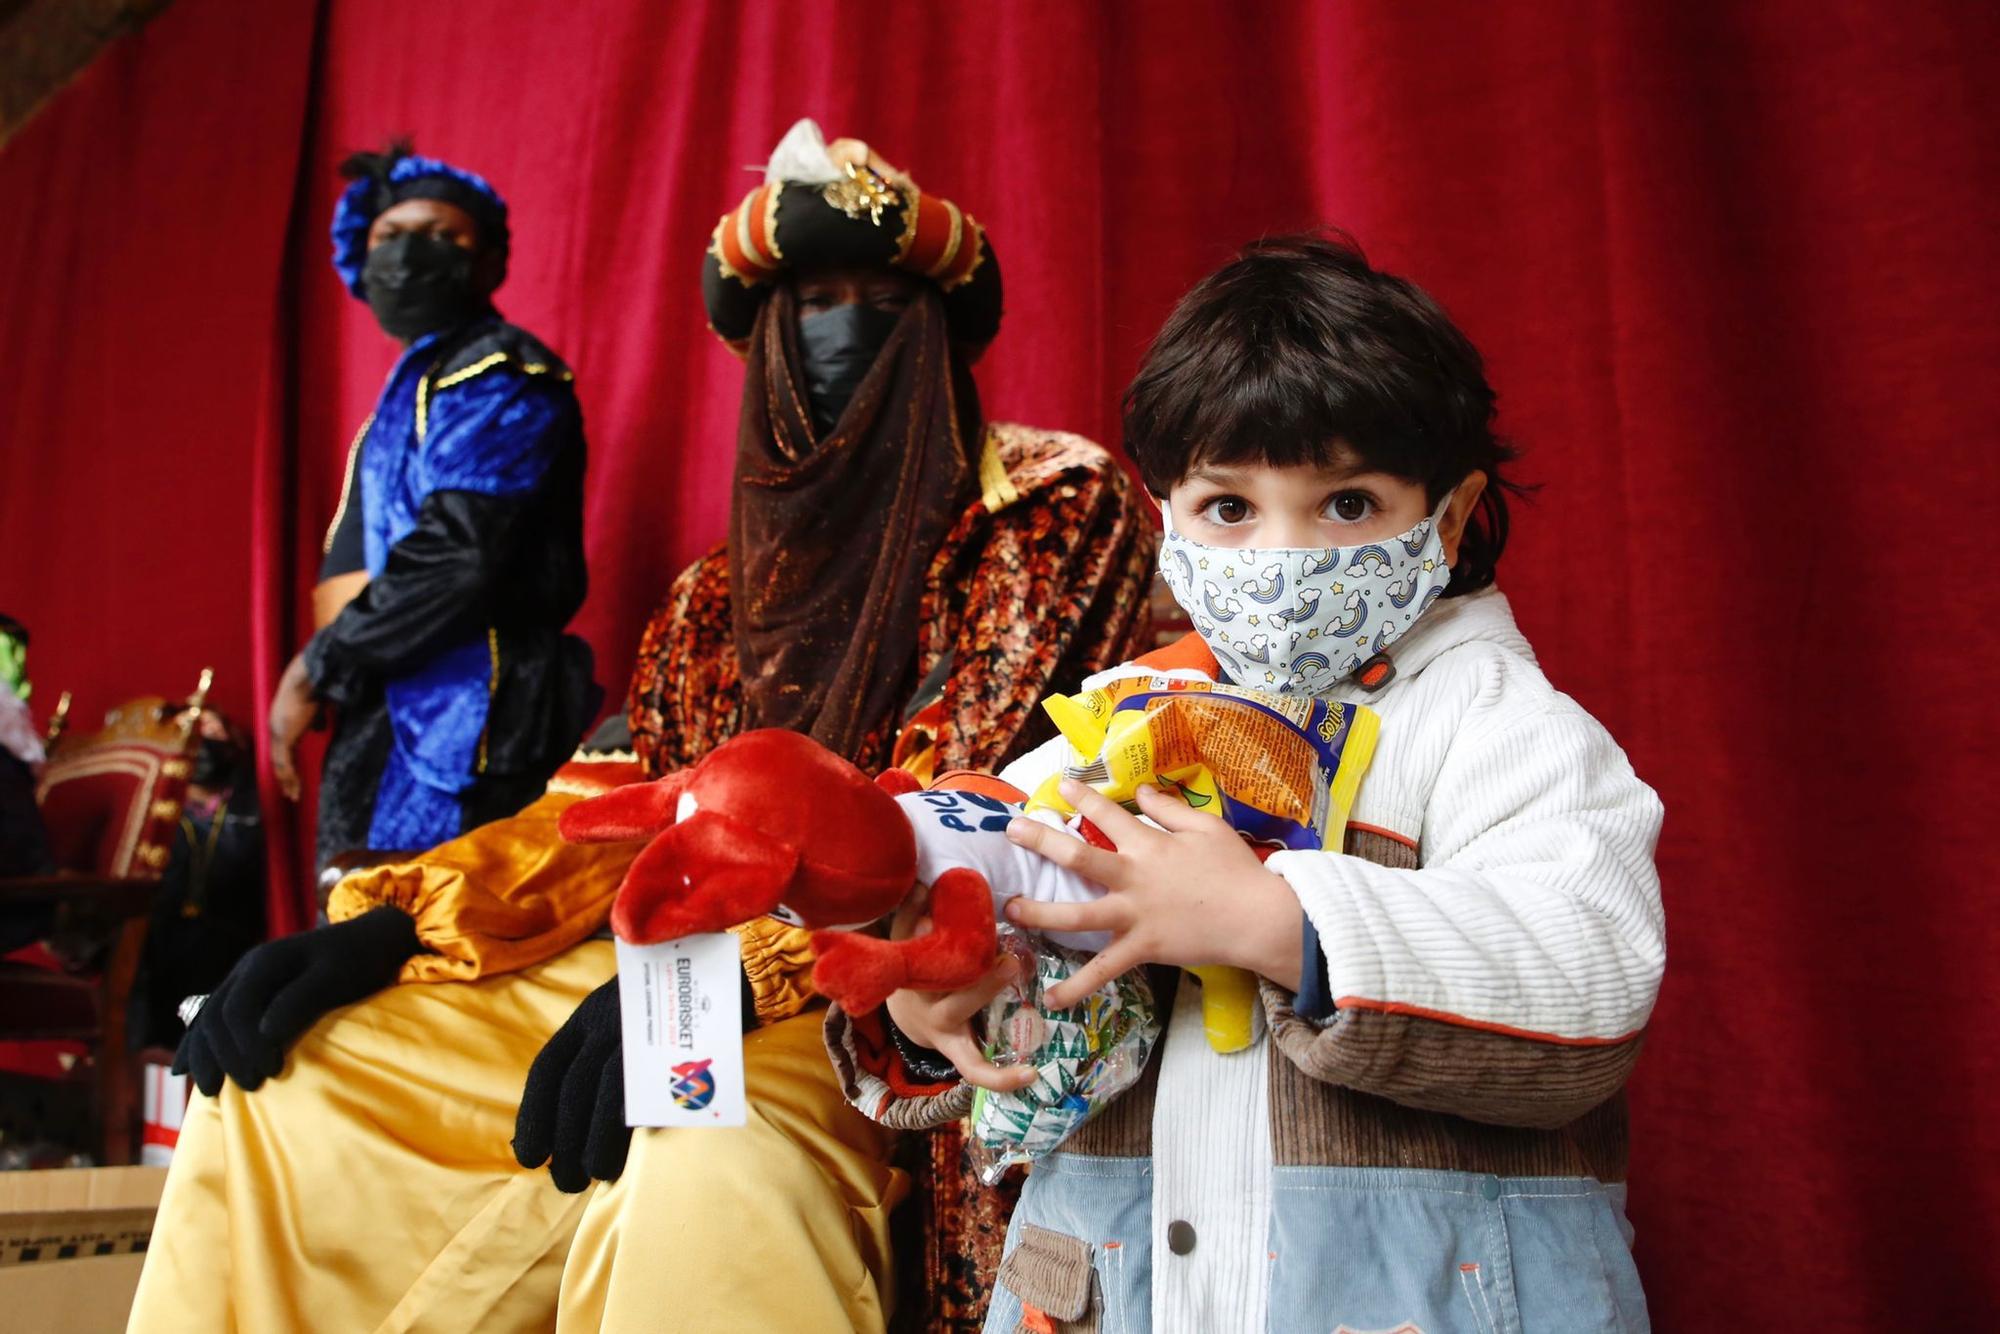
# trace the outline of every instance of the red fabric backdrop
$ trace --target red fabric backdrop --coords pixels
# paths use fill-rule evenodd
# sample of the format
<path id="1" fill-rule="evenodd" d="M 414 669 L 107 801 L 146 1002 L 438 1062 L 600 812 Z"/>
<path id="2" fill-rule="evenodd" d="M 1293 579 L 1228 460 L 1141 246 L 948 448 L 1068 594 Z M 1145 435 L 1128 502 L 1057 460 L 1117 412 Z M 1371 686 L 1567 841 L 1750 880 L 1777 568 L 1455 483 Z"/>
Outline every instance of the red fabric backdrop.
<path id="1" fill-rule="evenodd" d="M 117 45 L 0 154 L 0 605 L 32 624 L 40 689 L 75 688 L 84 716 L 129 693 L 177 689 L 212 662 L 222 704 L 248 718 L 305 632 L 307 591 L 347 445 L 394 354 L 324 262 L 337 155 L 397 131 L 491 176 L 515 205 L 516 257 L 502 305 L 573 360 L 590 429 L 592 595 L 580 621 L 617 691 L 643 619 L 677 568 L 723 532 L 739 371 L 703 328 L 696 263 L 709 229 L 797 114 L 862 137 L 988 224 L 1008 272 L 1008 324 L 980 374 L 990 412 L 1116 439 L 1116 396 L 1175 295 L 1252 234 L 1333 220 L 1442 297 L 1485 350 L 1540 499 L 1524 509 L 1501 578 L 1555 680 L 1608 723 L 1665 799 L 1669 977 L 1635 1084 L 1634 1220 L 1661 1329 L 1959 1328 L 1993 1317 L 2000 1070 L 1989 1041 L 2000 925 L 1992 835 L 1996 384 L 1999 10 L 1980 3 L 1426 5 L 549 3 L 507 5 L 185 0 Z M 287 882 L 273 904 L 279 924 L 299 923 L 303 890 Z"/>

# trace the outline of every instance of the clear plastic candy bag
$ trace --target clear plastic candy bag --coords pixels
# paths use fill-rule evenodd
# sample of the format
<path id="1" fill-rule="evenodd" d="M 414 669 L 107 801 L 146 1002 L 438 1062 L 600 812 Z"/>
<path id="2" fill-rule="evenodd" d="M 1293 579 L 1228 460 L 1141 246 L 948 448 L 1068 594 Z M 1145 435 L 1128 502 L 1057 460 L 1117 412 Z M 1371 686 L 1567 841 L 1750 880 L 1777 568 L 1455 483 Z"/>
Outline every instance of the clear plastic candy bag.
<path id="1" fill-rule="evenodd" d="M 1017 982 L 997 995 L 979 1020 L 987 1057 L 997 1065 L 1034 1064 L 1039 1078 L 1025 1089 L 1010 1093 L 976 1090 L 971 1113 L 974 1140 L 980 1151 L 982 1179 L 992 1185 L 1011 1165 L 1045 1156 L 1103 1106 L 1138 1080 L 1161 1030 L 1153 995 L 1144 970 L 1139 968 L 1107 983 L 1070 1008 L 1051 1011 L 1040 1000 L 1045 991 L 1073 975 L 1092 956 L 1058 946 L 1032 934 L 1002 924 L 999 945 L 1018 960 Z"/>

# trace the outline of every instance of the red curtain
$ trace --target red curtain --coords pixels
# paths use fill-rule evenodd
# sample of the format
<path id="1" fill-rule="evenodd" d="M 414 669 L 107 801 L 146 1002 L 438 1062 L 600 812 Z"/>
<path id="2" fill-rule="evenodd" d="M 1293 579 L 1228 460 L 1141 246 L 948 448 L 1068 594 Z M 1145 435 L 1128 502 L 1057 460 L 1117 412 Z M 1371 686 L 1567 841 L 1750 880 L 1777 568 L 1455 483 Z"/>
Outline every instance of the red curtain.
<path id="1" fill-rule="evenodd" d="M 990 413 L 1116 440 L 1116 397 L 1175 296 L 1249 236 L 1331 220 L 1442 297 L 1485 350 L 1538 500 L 1522 509 L 1501 578 L 1554 680 L 1609 724 L 1665 799 L 1669 977 L 1634 1085 L 1633 1218 L 1661 1329 L 1958 1329 L 1995 1316 L 2000 1070 L 1988 1041 L 2000 932 L 1992 820 L 1996 434 L 2000 10 L 1981 3 L 1410 5 L 590 3 L 494 5 L 185 0 L 115 47 L 0 153 L 0 605 L 31 624 L 39 689 L 75 688 L 83 717 L 130 693 L 178 690 L 212 662 L 223 707 L 249 719 L 306 629 L 306 595 L 348 444 L 394 354 L 325 264 L 337 156 L 399 132 L 494 179 L 514 204 L 517 252 L 502 306 L 574 362 L 589 425 L 592 594 L 580 622 L 617 692 L 644 617 L 679 566 L 723 533 L 739 369 L 703 328 L 696 265 L 709 230 L 796 115 L 860 137 L 986 222 L 1008 273 L 1008 324 L 979 374 Z M 303 920 L 303 882 L 282 878 L 272 908 L 280 929 Z M 285 866 L 299 864 L 306 826 L 277 820 Z"/>

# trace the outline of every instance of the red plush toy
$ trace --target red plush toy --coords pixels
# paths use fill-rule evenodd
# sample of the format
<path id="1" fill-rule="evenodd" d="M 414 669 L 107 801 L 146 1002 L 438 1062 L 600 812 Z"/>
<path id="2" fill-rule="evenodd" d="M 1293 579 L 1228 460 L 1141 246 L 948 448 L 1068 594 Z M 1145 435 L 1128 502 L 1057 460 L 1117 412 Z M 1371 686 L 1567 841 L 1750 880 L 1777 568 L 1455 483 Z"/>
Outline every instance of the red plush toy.
<path id="1" fill-rule="evenodd" d="M 729 739 L 693 766 L 653 782 L 620 788 L 569 807 L 559 820 L 562 836 L 571 843 L 652 840 L 627 871 L 613 905 L 610 924 L 619 937 L 642 945 L 725 928 L 768 914 L 815 930 L 817 989 L 859 1012 L 872 1008 L 901 986 L 950 991 L 976 980 L 991 963 L 997 946 L 991 894 L 985 877 L 967 867 L 946 870 L 931 887 L 932 932 L 899 943 L 846 933 L 891 913 L 908 895 L 916 879 L 917 847 L 909 819 L 894 797 L 920 789 L 912 775 L 893 769 L 876 782 L 805 735 L 765 728 Z"/>

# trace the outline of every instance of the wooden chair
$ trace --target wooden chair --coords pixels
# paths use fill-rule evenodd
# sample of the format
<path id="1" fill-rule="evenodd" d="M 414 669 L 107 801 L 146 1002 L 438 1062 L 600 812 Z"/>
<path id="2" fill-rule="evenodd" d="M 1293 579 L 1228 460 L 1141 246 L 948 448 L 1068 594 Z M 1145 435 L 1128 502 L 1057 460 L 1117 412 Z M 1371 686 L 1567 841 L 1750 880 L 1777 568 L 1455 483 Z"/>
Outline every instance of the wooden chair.
<path id="1" fill-rule="evenodd" d="M 155 697 L 136 699 L 111 710 L 101 733 L 72 738 L 52 719 L 53 749 L 36 789 L 57 873 L 0 880 L 0 901 L 12 906 L 51 908 L 55 923 L 53 961 L 0 960 L 0 1039 L 19 1041 L 73 1041 L 85 1043 L 92 1059 L 76 1068 L 75 1076 L 92 1080 L 100 1162 L 107 1166 L 133 1163 L 141 1072 L 128 1036 L 128 1014 L 158 880 L 169 858 L 200 736 L 196 727 L 213 674 L 205 668 L 195 693 L 180 705 Z"/>

